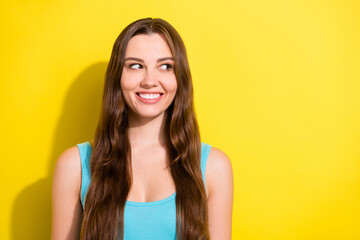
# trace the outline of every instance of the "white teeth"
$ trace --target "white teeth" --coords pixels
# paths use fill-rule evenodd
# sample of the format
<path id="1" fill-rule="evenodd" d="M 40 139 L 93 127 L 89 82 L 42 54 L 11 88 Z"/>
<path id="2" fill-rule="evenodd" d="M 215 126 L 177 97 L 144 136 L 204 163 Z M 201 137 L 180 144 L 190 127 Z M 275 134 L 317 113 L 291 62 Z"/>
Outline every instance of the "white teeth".
<path id="1" fill-rule="evenodd" d="M 140 92 L 139 96 L 142 98 L 147 99 L 155 99 L 161 96 L 160 94 L 141 94 Z"/>

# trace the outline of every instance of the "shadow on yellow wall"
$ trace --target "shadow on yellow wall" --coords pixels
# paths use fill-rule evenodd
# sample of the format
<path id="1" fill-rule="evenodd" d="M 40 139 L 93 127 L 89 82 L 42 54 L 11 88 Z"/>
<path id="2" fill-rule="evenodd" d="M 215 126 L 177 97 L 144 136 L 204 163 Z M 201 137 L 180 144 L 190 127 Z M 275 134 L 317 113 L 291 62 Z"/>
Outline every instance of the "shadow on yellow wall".
<path id="1" fill-rule="evenodd" d="M 53 171 L 57 159 L 64 150 L 78 143 L 86 141 L 90 141 L 93 137 L 99 117 L 103 85 L 107 64 L 107 62 L 101 62 L 91 65 L 86 69 L 74 80 L 72 85 L 68 91 L 58 123 L 54 134 L 53 145 L 49 159 L 49 172 L 48 177 L 42 179 L 28 186 L 17 196 L 12 208 L 11 221 L 11 239 L 15 240 L 34 239 L 34 240 L 49 239 L 51 234 L 51 190 Z M 28 153 L 30 159 L 36 159 L 36 156 L 32 156 L 32 153 Z M 45 118 L 47 116 L 38 116 Z"/>

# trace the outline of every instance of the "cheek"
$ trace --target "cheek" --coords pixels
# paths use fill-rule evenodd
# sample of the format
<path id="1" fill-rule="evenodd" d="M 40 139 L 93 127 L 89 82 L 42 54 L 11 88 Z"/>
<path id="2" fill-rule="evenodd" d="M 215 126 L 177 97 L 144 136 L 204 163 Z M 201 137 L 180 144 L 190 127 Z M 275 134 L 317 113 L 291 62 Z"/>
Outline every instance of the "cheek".
<path id="1" fill-rule="evenodd" d="M 127 104 L 128 106 L 131 101 L 131 90 L 135 87 L 133 83 L 127 74 L 122 74 L 122 76 L 120 80 L 120 84 L 121 88 L 122 96 L 126 104 Z"/>
<path id="2" fill-rule="evenodd" d="M 176 78 L 175 76 L 172 80 L 171 78 L 171 81 L 167 81 L 165 85 L 166 88 L 168 92 L 174 93 L 175 94 L 177 90 L 177 83 Z"/>
<path id="3" fill-rule="evenodd" d="M 125 73 L 124 71 L 120 80 L 121 89 L 124 91 L 129 90 L 131 90 L 135 88 L 137 83 L 136 79 L 133 75 Z"/>

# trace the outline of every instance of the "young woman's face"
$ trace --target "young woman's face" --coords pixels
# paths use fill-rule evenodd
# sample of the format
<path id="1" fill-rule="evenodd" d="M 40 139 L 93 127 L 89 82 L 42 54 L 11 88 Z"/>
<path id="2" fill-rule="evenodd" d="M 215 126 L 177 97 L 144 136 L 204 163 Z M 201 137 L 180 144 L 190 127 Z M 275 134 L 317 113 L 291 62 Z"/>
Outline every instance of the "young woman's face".
<path id="1" fill-rule="evenodd" d="M 175 96 L 177 88 L 177 83 L 174 68 L 174 60 L 170 50 L 165 40 L 158 34 L 140 34 L 131 38 L 126 49 L 124 65 L 121 78 L 121 87 L 123 96 L 131 114 L 138 117 L 154 118 L 163 115 L 172 102 Z"/>

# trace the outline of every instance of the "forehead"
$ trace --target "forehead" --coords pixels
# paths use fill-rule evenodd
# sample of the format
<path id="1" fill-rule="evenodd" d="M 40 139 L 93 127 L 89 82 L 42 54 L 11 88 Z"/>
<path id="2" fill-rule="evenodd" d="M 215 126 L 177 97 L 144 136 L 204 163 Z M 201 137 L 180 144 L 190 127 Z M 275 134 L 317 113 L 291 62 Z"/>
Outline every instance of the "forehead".
<path id="1" fill-rule="evenodd" d="M 164 38 L 160 34 L 154 33 L 150 34 L 140 34 L 133 37 L 129 40 L 126 50 L 125 57 L 144 57 L 144 58 L 152 56 L 158 58 L 164 57 L 168 57 L 172 56 L 171 51 L 167 43 Z"/>

